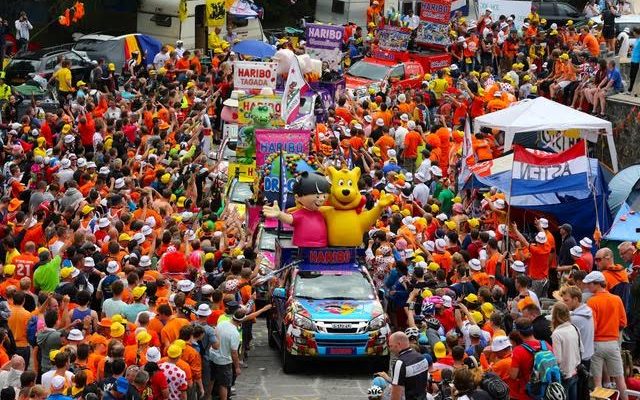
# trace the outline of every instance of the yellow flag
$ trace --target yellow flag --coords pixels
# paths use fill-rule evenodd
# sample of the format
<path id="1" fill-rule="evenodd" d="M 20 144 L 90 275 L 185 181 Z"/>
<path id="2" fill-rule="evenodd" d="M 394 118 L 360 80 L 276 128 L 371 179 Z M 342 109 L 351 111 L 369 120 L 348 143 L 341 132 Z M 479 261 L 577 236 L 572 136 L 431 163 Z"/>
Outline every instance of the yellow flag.
<path id="1" fill-rule="evenodd" d="M 187 8 L 187 0 L 180 0 L 179 9 L 179 13 L 178 11 L 179 16 L 179 20 L 182 22 L 184 22 L 187 18 L 188 13 Z"/>
<path id="2" fill-rule="evenodd" d="M 206 0 L 207 23 L 208 27 L 214 27 L 223 26 L 225 21 L 225 16 L 226 12 L 225 7 L 225 0 Z"/>

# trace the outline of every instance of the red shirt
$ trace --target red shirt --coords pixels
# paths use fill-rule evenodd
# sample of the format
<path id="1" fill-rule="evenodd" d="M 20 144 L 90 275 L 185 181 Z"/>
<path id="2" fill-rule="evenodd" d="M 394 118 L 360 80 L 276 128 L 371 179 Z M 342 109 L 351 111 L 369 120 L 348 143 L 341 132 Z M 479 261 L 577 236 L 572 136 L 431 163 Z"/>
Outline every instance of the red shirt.
<path id="1" fill-rule="evenodd" d="M 435 316 L 440 322 L 444 328 L 445 332 L 449 332 L 451 330 L 456 328 L 456 323 L 454 314 L 453 309 L 449 308 L 445 308 L 441 315 L 436 312 Z"/>
<path id="2" fill-rule="evenodd" d="M 163 397 L 162 391 L 168 388 L 168 382 L 166 376 L 162 370 L 157 370 L 154 374 L 150 379 L 150 384 L 152 391 L 153 395 L 152 400 L 162 400 L 164 396 Z"/>
<path id="3" fill-rule="evenodd" d="M 53 137 L 51 128 L 48 123 L 46 123 L 41 126 L 40 134 L 45 138 L 47 146 L 53 146 Z"/>
<path id="4" fill-rule="evenodd" d="M 529 382 L 531 373 L 533 369 L 533 355 L 520 344 L 513 349 L 511 368 L 519 368 L 518 376 L 515 380 L 517 384 L 518 391 L 516 393 L 512 392 L 510 394 L 511 398 L 518 400 L 528 399 L 532 398 L 526 393 L 526 384 Z M 527 344 L 534 350 L 540 350 L 540 341 L 533 339 L 535 340 L 526 340 L 523 342 Z M 547 343 L 546 345 L 549 350 L 553 351 L 551 344 Z"/>
<path id="5" fill-rule="evenodd" d="M 93 137 L 95 133 L 95 124 L 93 120 L 89 116 L 86 123 L 78 123 L 78 130 L 80 134 L 81 142 L 83 146 L 93 146 Z"/>

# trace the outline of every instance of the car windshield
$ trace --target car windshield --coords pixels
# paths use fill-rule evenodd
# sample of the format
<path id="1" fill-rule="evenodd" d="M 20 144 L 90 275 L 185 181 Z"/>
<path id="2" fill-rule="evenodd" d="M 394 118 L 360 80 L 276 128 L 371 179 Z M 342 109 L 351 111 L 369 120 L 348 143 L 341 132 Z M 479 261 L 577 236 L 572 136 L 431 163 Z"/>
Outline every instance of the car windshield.
<path id="1" fill-rule="evenodd" d="M 30 73 L 36 71 L 40 64 L 40 60 L 20 59 L 13 59 L 7 68 L 10 69 L 18 70 Z"/>
<path id="2" fill-rule="evenodd" d="M 388 72 L 390 68 L 387 66 L 372 63 L 364 61 L 359 61 L 354 64 L 346 73 L 354 77 L 364 78 L 369 80 L 378 81 L 382 80 L 386 77 Z"/>
<path id="3" fill-rule="evenodd" d="M 80 39 L 73 47 L 74 50 L 78 51 L 93 52 L 103 50 L 105 45 L 105 40 L 87 39 Z"/>
<path id="4" fill-rule="evenodd" d="M 239 181 L 234 184 L 230 197 L 231 202 L 244 204 L 245 201 L 249 199 L 253 196 L 250 183 L 244 182 L 239 182 Z"/>
<path id="5" fill-rule="evenodd" d="M 259 249 L 265 251 L 275 252 L 275 245 L 277 236 L 275 233 L 268 231 L 263 231 L 262 236 L 261 234 L 259 245 Z"/>
<path id="6" fill-rule="evenodd" d="M 355 270 L 351 271 L 302 271 L 297 274 L 295 280 L 295 296 L 308 299 L 363 300 L 371 300 L 375 298 L 372 285 L 365 275 L 360 271 Z"/>

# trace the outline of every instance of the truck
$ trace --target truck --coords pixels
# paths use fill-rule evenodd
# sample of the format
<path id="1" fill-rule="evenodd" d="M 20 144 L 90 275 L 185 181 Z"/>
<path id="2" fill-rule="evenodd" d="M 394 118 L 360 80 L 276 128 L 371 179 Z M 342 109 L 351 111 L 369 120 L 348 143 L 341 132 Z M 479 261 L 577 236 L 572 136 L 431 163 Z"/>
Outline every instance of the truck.
<path id="1" fill-rule="evenodd" d="M 138 7 L 137 20 L 137 32 L 153 36 L 165 44 L 174 45 L 177 40 L 182 40 L 186 49 L 198 48 L 202 49 L 207 48 L 208 35 L 210 31 L 207 26 L 206 7 L 206 0 L 186 0 L 187 11 L 185 20 L 181 21 L 179 15 L 179 7 L 181 2 L 176 0 L 141 0 Z M 238 39 L 242 40 L 247 39 L 266 40 L 260 20 L 254 17 L 248 18 L 227 13 L 226 16 L 225 25 L 232 28 Z"/>
<path id="2" fill-rule="evenodd" d="M 424 70 L 421 64 L 415 61 L 399 62 L 379 58 L 365 57 L 365 58 L 353 64 L 345 73 L 346 86 L 347 90 L 357 96 L 362 96 L 367 94 L 369 89 L 373 89 L 377 92 L 385 92 L 389 89 L 402 88 L 416 88 L 420 86 L 424 78 Z"/>
<path id="3" fill-rule="evenodd" d="M 298 249 L 288 240 L 278 240 L 276 247 L 276 263 L 286 263 L 278 271 L 277 279 L 272 280 L 271 299 L 273 307 L 267 319 L 269 345 L 280 351 L 283 371 L 287 373 L 295 373 L 300 362 L 316 359 L 344 360 L 349 359 L 361 359 L 369 362 L 378 370 L 388 369 L 389 355 L 388 339 L 390 334 L 388 319 L 372 280 L 364 264 L 360 260 L 359 249 L 343 248 Z"/>

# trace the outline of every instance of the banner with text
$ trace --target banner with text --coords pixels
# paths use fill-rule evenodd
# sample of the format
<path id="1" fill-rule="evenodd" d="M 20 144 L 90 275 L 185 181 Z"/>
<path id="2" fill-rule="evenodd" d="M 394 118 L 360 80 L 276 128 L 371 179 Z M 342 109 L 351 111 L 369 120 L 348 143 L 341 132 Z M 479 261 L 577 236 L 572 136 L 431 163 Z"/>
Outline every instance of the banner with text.
<path id="1" fill-rule="evenodd" d="M 265 105 L 270 107 L 274 113 L 271 122 L 272 126 L 280 127 L 285 125 L 282 116 L 282 96 L 276 94 L 272 95 L 263 95 L 247 96 L 239 98 L 238 115 L 238 123 L 242 125 L 247 125 L 252 124 L 251 111 L 255 106 Z"/>
<path id="2" fill-rule="evenodd" d="M 424 0 L 421 4 L 420 17 L 422 21 L 435 23 L 442 24 L 448 24 L 450 20 L 451 8 L 451 0 Z"/>
<path id="3" fill-rule="evenodd" d="M 332 49 L 342 47 L 344 32 L 344 27 L 331 25 L 319 24 L 306 24 L 306 48 L 313 48 Z"/>
<path id="4" fill-rule="evenodd" d="M 275 90 L 277 77 L 277 63 L 273 62 L 236 61 L 234 64 L 234 89 L 241 90 L 259 90 L 266 87 Z"/>
<path id="5" fill-rule="evenodd" d="M 296 154 L 308 154 L 309 150 L 309 145 L 311 132 L 308 130 L 294 130 L 278 129 L 262 130 L 258 129 L 255 133 L 256 139 L 256 164 L 258 168 L 263 166 L 266 158 L 271 154 L 279 152 L 282 150 L 287 153 Z"/>
<path id="6" fill-rule="evenodd" d="M 387 25 L 378 31 L 378 45 L 382 50 L 403 51 L 407 51 L 411 33 L 411 31 L 407 28 L 402 28 Z"/>

